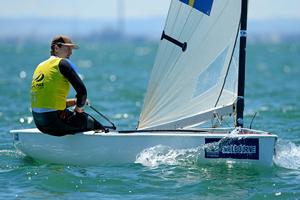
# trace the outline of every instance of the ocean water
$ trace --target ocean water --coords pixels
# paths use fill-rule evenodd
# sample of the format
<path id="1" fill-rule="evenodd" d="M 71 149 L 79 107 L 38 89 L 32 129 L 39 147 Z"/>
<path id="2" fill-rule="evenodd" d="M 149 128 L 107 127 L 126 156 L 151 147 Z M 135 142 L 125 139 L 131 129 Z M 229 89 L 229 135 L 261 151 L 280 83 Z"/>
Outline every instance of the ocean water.
<path id="1" fill-rule="evenodd" d="M 189 159 L 194 151 L 168 149 L 158 146 L 154 147 L 144 155 L 140 156 L 135 163 L 113 166 L 86 167 L 58 165 L 38 162 L 15 150 L 9 130 L 13 129 L 34 127 L 29 106 L 30 102 L 29 91 L 32 73 L 37 64 L 49 56 L 48 44 L 29 42 L 0 42 L 0 49 L 0 103 L 0 199 L 159 199 L 300 199 L 300 77 L 300 42 L 288 42 L 282 41 L 277 43 L 267 42 L 249 43 L 247 54 L 246 95 L 245 122 L 248 127 L 253 115 L 258 112 L 251 128 L 264 130 L 275 133 L 280 137 L 276 146 L 277 153 L 274 159 L 274 166 L 265 168 L 248 165 L 242 165 L 234 163 L 198 164 Z M 76 64 L 88 90 L 88 96 L 92 105 L 105 114 L 121 129 L 132 129 L 136 127 L 158 43 L 141 41 L 109 42 L 94 42 L 80 41 L 81 49 L 73 53 L 72 60 Z M 187 155 L 187 159 L 182 159 L 182 154 Z M 75 94 L 72 90 L 71 96 Z"/>

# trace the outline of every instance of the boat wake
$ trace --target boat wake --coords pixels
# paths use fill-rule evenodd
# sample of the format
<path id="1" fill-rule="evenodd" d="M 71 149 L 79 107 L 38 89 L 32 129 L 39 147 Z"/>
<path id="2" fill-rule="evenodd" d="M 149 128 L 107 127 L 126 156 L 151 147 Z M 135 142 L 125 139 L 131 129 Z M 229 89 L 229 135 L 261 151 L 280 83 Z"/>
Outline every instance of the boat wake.
<path id="1" fill-rule="evenodd" d="M 285 140 L 278 140 L 275 149 L 276 149 L 276 153 L 274 159 L 274 163 L 278 166 L 283 167 L 288 169 L 299 170 L 300 170 L 300 146 L 298 146 L 295 144 L 289 141 Z"/>
<path id="2" fill-rule="evenodd" d="M 0 168 L 0 174 L 3 173 L 9 172 L 14 170 L 19 167 L 19 162 L 20 158 L 24 157 L 24 154 L 18 151 L 9 149 L 4 149 L 0 150 L 0 157 L 1 161 Z"/>
<path id="3" fill-rule="evenodd" d="M 145 149 L 137 155 L 135 163 L 138 163 L 148 167 L 157 167 L 161 165 L 188 165 L 195 164 L 200 153 L 203 147 L 200 147 L 188 149 L 174 149 L 170 147 L 161 145 L 158 145 L 153 147 Z"/>

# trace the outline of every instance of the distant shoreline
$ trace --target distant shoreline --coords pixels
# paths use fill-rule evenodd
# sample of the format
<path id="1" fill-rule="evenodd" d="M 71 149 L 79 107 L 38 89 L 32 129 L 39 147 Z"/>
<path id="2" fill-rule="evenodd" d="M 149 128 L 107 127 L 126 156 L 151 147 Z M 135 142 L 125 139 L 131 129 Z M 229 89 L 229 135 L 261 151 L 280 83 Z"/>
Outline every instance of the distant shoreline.
<path id="1" fill-rule="evenodd" d="M 65 34 L 70 35 L 74 38 L 86 40 L 94 39 L 101 40 L 130 39 L 151 40 L 156 41 L 159 39 L 164 26 L 165 17 L 156 17 L 137 19 L 129 19 L 125 21 L 125 25 L 122 29 L 118 27 L 117 22 L 113 20 L 87 19 L 75 19 L 69 18 L 61 19 L 35 18 L 30 17 L 26 18 L 4 18 L 0 19 L 1 32 L 0 33 L 0 40 L 36 40 L 36 41 L 48 39 L 58 34 Z M 248 36 L 249 40 L 263 40 L 299 40 L 300 36 L 300 20 L 296 19 L 282 19 L 278 20 L 249 20 L 248 27 Z"/>

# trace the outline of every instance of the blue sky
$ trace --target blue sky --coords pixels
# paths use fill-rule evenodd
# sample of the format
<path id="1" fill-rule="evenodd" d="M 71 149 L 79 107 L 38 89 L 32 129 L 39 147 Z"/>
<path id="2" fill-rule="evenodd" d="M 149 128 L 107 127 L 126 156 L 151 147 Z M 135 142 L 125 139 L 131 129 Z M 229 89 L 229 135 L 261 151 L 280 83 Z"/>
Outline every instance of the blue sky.
<path id="1" fill-rule="evenodd" d="M 92 18 L 111 19 L 116 17 L 117 13 L 117 1 L 123 1 L 125 8 L 125 14 L 126 18 L 157 16 L 165 16 L 167 13 L 170 0 L 94 0 L 0 0 L 0 18 L 6 17 L 4 18 L 27 17 L 31 16 L 40 17 L 61 17 Z M 249 19 L 256 19 L 260 20 L 281 18 L 290 19 L 300 19 L 300 14 L 299 10 L 300 6 L 300 0 L 249 0 Z"/>

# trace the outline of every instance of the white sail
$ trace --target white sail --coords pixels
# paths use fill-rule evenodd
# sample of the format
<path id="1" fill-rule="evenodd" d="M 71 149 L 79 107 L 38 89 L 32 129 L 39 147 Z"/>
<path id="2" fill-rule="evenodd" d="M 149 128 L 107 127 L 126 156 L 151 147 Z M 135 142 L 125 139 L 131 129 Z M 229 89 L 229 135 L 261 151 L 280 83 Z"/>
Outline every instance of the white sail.
<path id="1" fill-rule="evenodd" d="M 178 126 L 182 128 L 196 124 L 198 124 L 213 117 L 214 116 L 205 114 L 214 111 L 218 112 L 223 107 L 227 109 L 231 107 L 229 113 L 233 111 L 233 105 L 237 98 L 237 70 L 234 66 L 238 65 L 237 60 L 232 59 L 240 23 L 241 7 L 241 1 L 237 0 L 172 0 L 162 38 L 155 61 L 143 107 L 139 121 L 138 129 L 152 129 L 171 122 L 184 121 L 184 119 L 195 119 L 190 123 L 184 123 Z M 209 118 L 196 117 L 203 114 Z"/>

